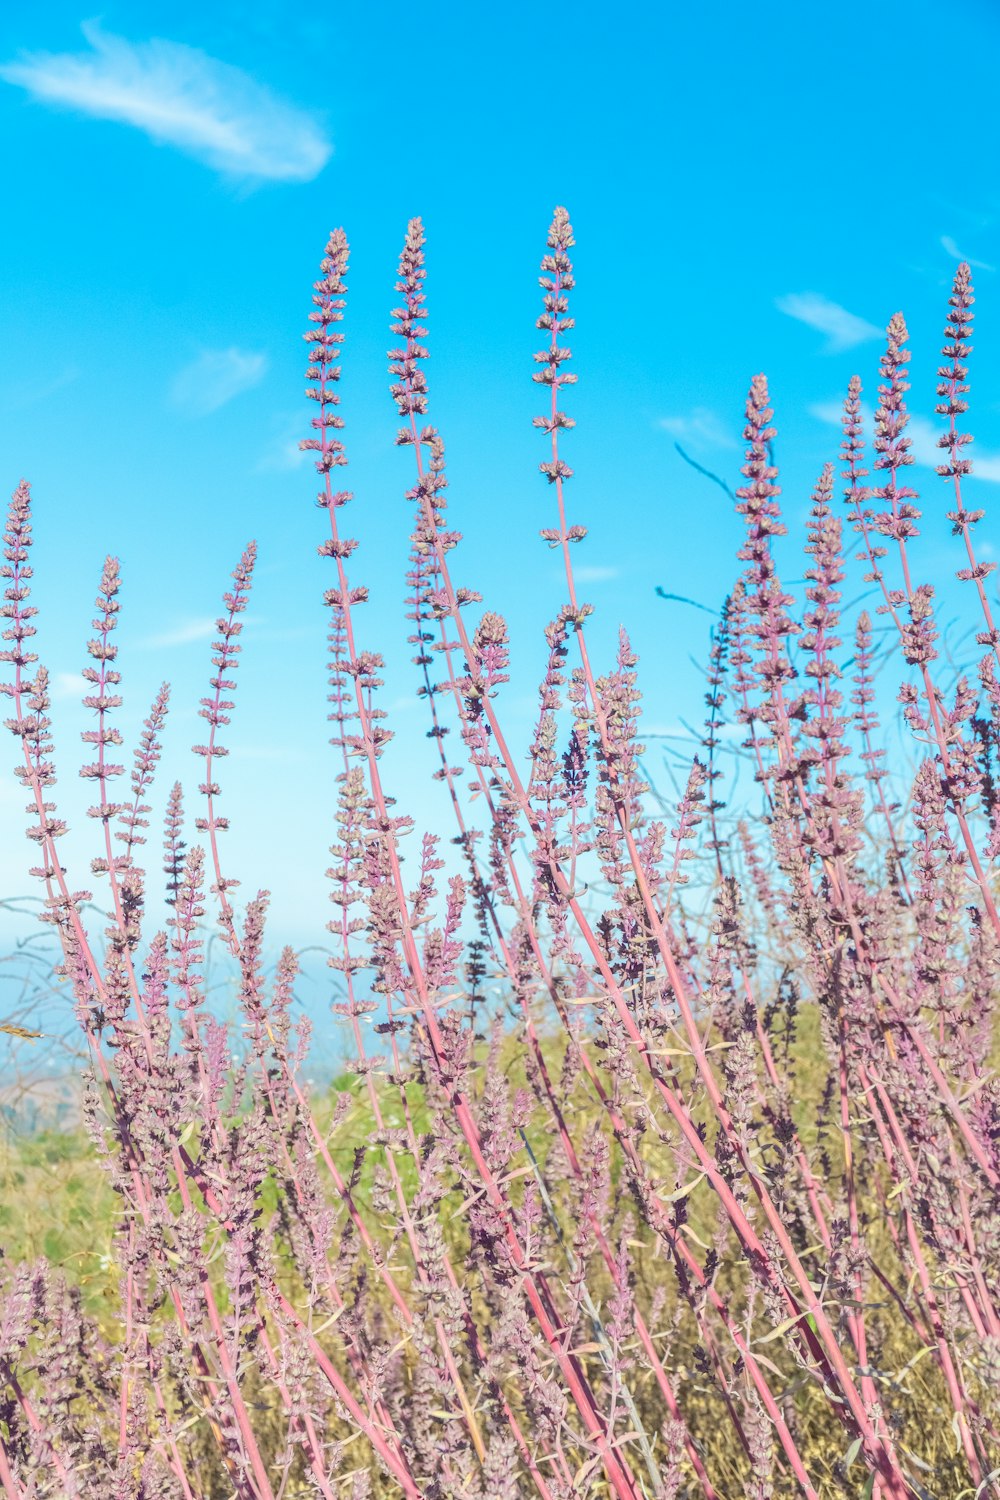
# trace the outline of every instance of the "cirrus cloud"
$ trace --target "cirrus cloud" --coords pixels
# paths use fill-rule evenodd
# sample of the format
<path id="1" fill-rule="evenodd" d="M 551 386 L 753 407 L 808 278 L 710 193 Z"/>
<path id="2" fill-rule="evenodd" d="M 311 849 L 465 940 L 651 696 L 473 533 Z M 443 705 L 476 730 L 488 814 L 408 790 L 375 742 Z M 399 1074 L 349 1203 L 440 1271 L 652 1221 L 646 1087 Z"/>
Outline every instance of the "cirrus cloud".
<path id="1" fill-rule="evenodd" d="M 149 637 L 139 643 L 141 648 L 154 650 L 167 649 L 203 641 L 210 638 L 216 631 L 217 625 L 215 618 L 203 617 L 192 617 L 180 621 L 170 628 Z"/>
<path id="2" fill-rule="evenodd" d="M 673 415 L 659 419 L 657 425 L 678 440 L 686 441 L 700 447 L 733 449 L 738 446 L 732 435 L 714 411 L 706 407 L 698 406 L 688 413 Z"/>
<path id="3" fill-rule="evenodd" d="M 301 415 L 290 413 L 274 423 L 271 441 L 261 454 L 256 465 L 257 472 L 290 471 L 300 468 L 307 464 L 314 455 L 300 449 L 300 439 L 309 432 Z"/>
<path id="4" fill-rule="evenodd" d="M 943 234 L 940 238 L 940 243 L 948 255 L 959 261 L 965 261 L 972 267 L 991 272 L 996 269 L 994 265 L 971 257 L 963 253 L 952 236 Z"/>
<path id="5" fill-rule="evenodd" d="M 175 376 L 170 389 L 171 403 L 189 416 L 204 416 L 215 412 L 237 396 L 259 384 L 267 372 L 268 362 L 266 355 L 232 347 L 222 350 L 205 350 Z"/>
<path id="6" fill-rule="evenodd" d="M 832 301 L 819 292 L 790 293 L 777 299 L 775 304 L 779 311 L 826 335 L 828 340 L 822 352 L 831 354 L 845 351 L 865 342 L 883 337 L 883 330 Z"/>
<path id="7" fill-rule="evenodd" d="M 155 38 L 139 44 L 105 33 L 92 21 L 81 27 L 90 49 L 73 53 L 33 52 L 0 66 L 0 78 L 22 88 L 42 103 L 65 107 L 99 118 L 132 125 L 160 144 L 172 145 L 229 176 L 252 180 L 307 181 L 317 176 L 331 156 L 332 146 L 312 115 L 281 99 L 244 71 L 191 46 Z"/>

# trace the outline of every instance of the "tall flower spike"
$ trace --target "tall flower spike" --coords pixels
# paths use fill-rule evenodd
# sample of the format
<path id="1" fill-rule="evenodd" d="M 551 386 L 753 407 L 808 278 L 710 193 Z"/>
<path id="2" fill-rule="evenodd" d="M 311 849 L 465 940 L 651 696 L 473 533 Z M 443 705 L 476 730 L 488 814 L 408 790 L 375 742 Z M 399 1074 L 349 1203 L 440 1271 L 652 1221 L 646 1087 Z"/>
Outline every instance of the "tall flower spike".
<path id="1" fill-rule="evenodd" d="M 22 687 L 28 711 L 19 719 L 6 719 L 6 726 L 23 740 L 26 765 L 15 767 L 15 774 L 25 789 L 40 798 L 42 791 L 56 783 L 55 766 L 52 760 L 53 742 L 51 734 L 49 676 L 45 666 L 39 666 L 34 679 L 26 681 Z M 67 823 L 54 817 L 55 802 L 37 800 L 28 802 L 26 811 L 37 816 L 37 823 L 29 826 L 25 833 L 44 853 L 47 844 L 67 831 Z M 47 860 L 44 866 L 30 870 L 30 874 L 49 880 L 59 873 Z"/>
<path id="2" fill-rule="evenodd" d="M 196 829 L 208 833 L 216 879 L 213 889 L 220 897 L 221 917 L 232 943 L 237 942 L 226 892 L 238 886 L 238 880 L 225 878 L 221 871 L 216 834 L 229 829 L 229 818 L 217 816 L 214 800 L 221 795 L 221 788 L 215 779 L 215 761 L 230 754 L 217 740 L 218 730 L 230 723 L 229 711 L 235 706 L 234 700 L 223 695 L 236 688 L 235 674 L 242 648 L 238 641 L 244 627 L 238 617 L 246 608 L 256 557 L 256 542 L 250 541 L 233 573 L 234 588 L 222 596 L 227 613 L 216 620 L 218 638 L 214 641 L 212 661 L 216 671 L 209 681 L 214 693 L 201 699 L 198 713 L 209 725 L 208 743 L 192 746 L 192 752 L 205 761 L 205 779 L 199 786 L 199 792 L 207 799 L 206 816 L 195 819 Z"/>
<path id="3" fill-rule="evenodd" d="M 548 416 L 533 418 L 533 425 L 551 435 L 553 446 L 553 459 L 540 465 L 540 470 L 550 482 L 571 477 L 573 470 L 558 457 L 557 436 L 559 429 L 571 429 L 575 421 L 558 409 L 558 393 L 562 386 L 575 383 L 578 377 L 563 368 L 573 355 L 571 349 L 559 343 L 560 335 L 575 327 L 575 320 L 568 316 L 568 293 L 575 284 L 568 252 L 575 242 L 566 208 L 556 207 L 547 242 L 549 253 L 542 259 L 539 283 L 544 292 L 544 311 L 536 321 L 536 327 L 550 334 L 549 347 L 536 353 L 534 359 L 541 368 L 534 372 L 534 382 L 549 386 L 552 393 L 551 411 Z M 542 533 L 549 541 L 558 541 L 560 537 Z"/>
<path id="4" fill-rule="evenodd" d="M 905 662 L 923 668 L 938 655 L 933 610 L 934 586 L 912 582 L 906 542 L 918 536 L 921 511 L 914 502 L 919 498 L 915 489 L 898 482 L 898 472 L 914 462 L 905 430 L 909 420 L 904 394 L 911 388 L 905 377 L 910 354 L 904 347 L 909 335 L 901 312 L 891 318 L 887 330 L 887 347 L 881 361 L 882 380 L 875 416 L 875 470 L 885 475 L 885 484 L 870 491 L 871 498 L 883 502 L 883 508 L 872 513 L 873 530 L 897 543 L 905 588 L 888 591 L 882 583 L 885 600 L 878 612 L 892 614 L 899 632 Z M 908 619 L 895 613 L 905 603 Z"/>
<path id="5" fill-rule="evenodd" d="M 403 305 L 392 309 L 392 333 L 406 340 L 405 347 L 392 349 L 387 353 L 391 363 L 388 371 L 395 379 L 389 390 L 401 416 L 404 420 L 427 412 L 427 383 L 420 364 L 428 355 L 427 349 L 418 341 L 427 335 L 425 321 L 427 314 L 423 286 L 426 276 L 424 249 L 425 237 L 421 218 L 409 220 L 406 238 L 399 262 L 398 277 L 394 289 L 404 295 Z M 401 430 L 397 438 L 398 444 L 408 444 L 414 441 L 412 430 L 408 427 Z"/>
<path id="6" fill-rule="evenodd" d="M 813 494 L 806 549 L 809 563 L 805 571 L 807 604 L 802 618 L 805 631 L 798 644 L 806 657 L 804 672 L 811 684 L 802 696 L 803 707 L 809 711 L 801 730 L 813 747 L 802 758 L 817 765 L 821 773 L 813 804 L 813 836 L 822 855 L 837 857 L 854 854 L 860 847 L 858 829 L 861 819 L 860 800 L 840 766 L 847 750 L 843 739 L 851 718 L 844 712 L 843 695 L 838 683 L 842 673 L 835 656 L 842 643 L 839 632 L 844 570 L 841 520 L 830 512 L 835 467 L 826 463 Z"/>
<path id="7" fill-rule="evenodd" d="M 843 495 L 851 510 L 851 518 L 858 530 L 863 520 L 862 507 L 867 494 L 862 481 L 869 474 L 864 465 L 865 449 L 861 409 L 862 384 L 859 376 L 851 376 L 842 414 L 843 439 L 841 445 L 841 453 L 845 466 L 840 476 L 848 482 Z"/>
<path id="8" fill-rule="evenodd" d="M 460 533 L 445 531 L 445 478 L 444 444 L 439 434 L 430 424 L 418 429 L 417 417 L 425 416 L 428 408 L 428 383 L 422 367 L 430 352 L 422 341 L 427 335 L 427 312 L 424 290 L 426 275 L 424 250 L 425 236 L 421 219 L 409 220 L 394 290 L 402 294 L 403 304 L 392 309 L 391 332 L 406 343 L 389 350 L 390 394 L 405 425 L 400 428 L 395 439 L 397 446 L 414 446 L 418 473 L 417 483 L 405 496 L 417 505 L 417 519 L 411 540 L 416 551 L 431 558 L 435 552 L 449 552 L 461 538 Z M 470 590 L 455 589 L 457 605 L 480 601 L 481 596 Z M 422 449 L 428 449 L 430 462 L 425 462 Z M 440 602 L 448 596 L 445 589 Z"/>
<path id="9" fill-rule="evenodd" d="M 776 431 L 770 424 L 774 413 L 769 404 L 769 395 L 766 375 L 753 376 L 745 407 L 746 420 L 744 438 L 748 446 L 741 472 L 749 482 L 737 490 L 737 512 L 745 517 L 759 538 L 785 534 L 786 529 L 780 520 L 780 509 L 776 501 L 782 490 L 774 482 L 779 472 L 770 463 L 770 445 Z M 762 554 L 751 537 L 747 545 L 753 555 L 738 554 L 742 560 L 760 563 L 767 572 L 771 569 L 769 555 Z"/>
<path id="10" fill-rule="evenodd" d="M 741 470 L 747 483 L 737 489 L 737 511 L 745 520 L 747 536 L 736 556 L 747 565 L 745 575 L 745 603 L 758 653 L 763 657 L 756 668 L 762 683 L 771 692 L 794 676 L 794 671 L 780 643 L 798 630 L 787 611 L 793 599 L 783 591 L 775 569 L 771 548 L 773 538 L 786 533 L 777 499 L 782 490 L 774 482 L 779 471 L 770 463 L 770 444 L 775 434 L 766 378 L 763 374 L 754 377 L 747 397 L 744 436 L 747 443 L 746 458 Z"/>
<path id="11" fill-rule="evenodd" d="M 183 839 L 183 796 L 181 782 L 175 781 L 169 795 L 164 823 L 164 873 L 167 877 L 167 890 L 166 901 L 168 905 L 175 906 L 181 882 L 186 845 Z"/>
<path id="12" fill-rule="evenodd" d="M 707 811 L 711 825 L 711 839 L 708 846 L 714 855 L 719 876 L 723 874 L 721 852 L 729 845 L 720 836 L 718 814 L 725 809 L 725 801 L 715 796 L 716 786 L 722 776 L 717 764 L 727 691 L 731 629 L 732 599 L 728 595 L 723 604 L 719 622 L 711 637 L 705 703 L 709 713 L 705 721 L 701 742 L 706 754 Z"/>
<path id="13" fill-rule="evenodd" d="M 964 262 L 958 267 L 949 304 L 951 309 L 945 331 L 946 342 L 941 354 L 948 363 L 939 367 L 937 393 L 941 400 L 935 409 L 938 414 L 948 418 L 949 430 L 938 439 L 938 447 L 946 451 L 949 461 L 937 467 L 937 473 L 954 484 L 955 506 L 948 513 L 954 535 L 962 537 L 969 565 L 956 573 L 959 580 L 975 582 L 987 629 L 977 636 L 978 643 L 992 648 L 996 659 L 1000 662 L 1000 634 L 983 584 L 997 564 L 977 557 L 971 531 L 984 515 L 983 509 L 968 509 L 964 503 L 960 481 L 972 471 L 972 464 L 964 455 L 965 448 L 973 440 L 971 434 L 957 431 L 956 418 L 968 412 L 967 360 L 972 348 L 968 341 L 973 319 L 972 309 L 973 301 L 970 266 Z"/>
<path id="14" fill-rule="evenodd" d="M 120 818 L 123 828 L 116 832 L 115 838 L 126 845 L 125 861 L 131 865 L 135 846 L 146 843 L 146 836 L 139 831 L 149 827 L 148 815 L 152 808 L 141 800 L 151 787 L 162 750 L 162 744 L 159 738 L 166 717 L 169 701 L 169 684 L 164 682 L 157 693 L 143 727 L 139 744 L 134 757 L 132 776 L 133 802 L 125 805 Z"/>
<path id="15" fill-rule="evenodd" d="M 31 497 L 29 484 L 21 480 L 11 499 L 4 536 L 4 561 L 0 574 L 8 583 L 0 613 L 7 623 L 2 634 L 8 645 L 0 654 L 0 659 L 14 666 L 14 682 L 0 684 L 0 691 L 13 700 L 16 716 L 5 719 L 5 726 L 22 742 L 24 763 L 15 768 L 15 774 L 32 799 L 25 810 L 38 818 L 26 831 L 27 837 L 40 847 L 43 863 L 28 872 L 47 881 L 65 872 L 54 864 L 50 841 L 66 833 L 66 822 L 55 817 L 55 803 L 44 799 L 44 792 L 56 782 L 49 712 L 48 672 L 40 665 L 33 681 L 24 670 L 38 661 L 37 654 L 26 648 L 36 631 L 31 622 L 38 610 L 27 603 L 33 571 L 27 559 L 32 542 L 30 513 Z"/>
<path id="16" fill-rule="evenodd" d="M 808 524 L 808 537 L 805 550 L 811 561 L 805 571 L 807 608 L 802 618 L 808 633 L 801 638 L 800 647 L 812 656 L 805 666 L 805 673 L 822 686 L 842 675 L 831 654 L 842 642 L 835 633 L 839 625 L 839 608 L 842 596 L 839 586 L 844 578 L 840 521 L 832 515 L 830 507 L 833 485 L 833 464 L 825 464 L 813 494 L 813 504 Z M 829 688 L 826 700 L 833 706 L 835 689 Z"/>
<path id="17" fill-rule="evenodd" d="M 904 346 L 909 336 L 902 313 L 896 313 L 887 326 L 887 347 L 881 361 L 882 382 L 879 387 L 879 400 L 875 415 L 875 470 L 887 475 L 885 485 L 871 490 L 872 498 L 882 500 L 889 508 L 874 516 L 875 529 L 898 542 L 919 535 L 916 523 L 922 513 L 911 503 L 918 497 L 913 489 L 897 483 L 896 471 L 913 464 L 910 439 L 904 434 L 909 421 L 905 398 L 911 384 L 904 378 L 911 354 Z"/>
<path id="18" fill-rule="evenodd" d="M 937 446 L 947 451 L 948 461 L 936 469 L 943 478 L 959 478 L 971 472 L 971 462 L 962 456 L 962 449 L 973 441 L 971 434 L 957 432 L 955 418 L 968 412 L 967 359 L 973 348 L 968 341 L 974 316 L 971 310 L 974 301 L 970 266 L 964 262 L 957 269 L 949 304 L 951 310 L 945 329 L 946 344 L 942 348 L 942 357 L 949 362 L 938 368 L 937 394 L 941 399 L 934 410 L 949 419 L 949 431 L 938 438 Z"/>
<path id="19" fill-rule="evenodd" d="M 311 419 L 311 425 L 319 436 L 301 440 L 300 449 L 317 453 L 315 464 L 317 472 L 328 479 L 316 502 L 322 508 L 344 504 L 352 497 L 347 492 L 331 493 L 329 485 L 330 470 L 347 463 L 344 447 L 334 434 L 345 425 L 336 410 L 340 400 L 336 387 L 341 371 L 337 362 L 344 336 L 336 326 L 342 321 L 346 289 L 344 278 L 348 264 L 348 245 L 343 229 L 337 229 L 330 236 L 321 265 L 322 277 L 315 282 L 312 299 L 315 309 L 308 317 L 314 327 L 303 335 L 310 346 L 310 363 L 305 374 L 311 383 L 306 390 L 307 397 L 319 404 L 319 413 Z"/>
<path id="20" fill-rule="evenodd" d="M 34 573 L 27 559 L 32 542 L 30 513 L 31 497 L 29 484 L 22 479 L 11 498 L 4 537 L 4 563 L 0 570 L 0 576 L 8 581 L 0 614 L 6 622 L 1 638 L 9 644 L 0 654 L 0 660 L 14 665 L 19 680 L 21 670 L 37 661 L 37 654 L 26 649 L 26 644 L 36 633 L 35 627 L 28 622 L 37 614 L 37 608 L 26 603 L 30 593 L 30 580 Z M 9 696 L 14 695 L 14 685 L 3 684 L 0 690 Z"/>
<path id="21" fill-rule="evenodd" d="M 91 624 L 96 634 L 87 644 L 88 653 L 96 664 L 84 667 L 82 674 L 93 690 L 82 699 L 84 707 L 95 711 L 98 717 L 97 728 L 81 732 L 82 741 L 97 748 L 97 760 L 80 767 L 80 777 L 98 782 L 100 800 L 88 808 L 88 816 L 107 825 L 123 811 L 126 804 L 109 802 L 107 798 L 107 782 L 124 774 L 124 765 L 108 761 L 105 756 L 109 747 L 119 748 L 123 742 L 121 731 L 107 724 L 108 712 L 122 706 L 122 696 L 115 690 L 122 679 L 114 664 L 117 658 L 117 647 L 112 638 L 120 608 L 117 597 L 120 586 L 119 560 L 109 556 L 105 561 L 96 607 L 98 614 Z M 109 859 L 97 858 L 90 862 L 94 874 L 109 870 Z M 123 867 L 126 861 L 122 856 L 114 862 L 116 868 Z"/>

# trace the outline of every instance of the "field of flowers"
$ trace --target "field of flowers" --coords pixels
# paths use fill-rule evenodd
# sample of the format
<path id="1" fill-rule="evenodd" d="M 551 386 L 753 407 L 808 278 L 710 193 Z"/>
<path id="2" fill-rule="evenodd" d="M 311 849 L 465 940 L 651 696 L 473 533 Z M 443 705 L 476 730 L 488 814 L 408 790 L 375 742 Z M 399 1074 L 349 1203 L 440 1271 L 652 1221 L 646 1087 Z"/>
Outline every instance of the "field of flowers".
<path id="1" fill-rule="evenodd" d="M 968 264 L 955 275 L 938 378 L 940 489 L 928 506 L 943 571 L 958 567 L 978 643 L 964 671 L 943 649 L 934 585 L 914 573 L 911 543 L 925 523 L 909 474 L 907 330 L 901 314 L 889 322 L 867 452 L 860 379 L 844 393 L 841 449 L 817 476 L 806 530 L 804 603 L 781 584 L 772 547 L 783 527 L 767 380 L 753 377 L 745 405 L 741 546 L 712 637 L 703 740 L 666 815 L 643 777 L 638 660 L 623 629 L 615 661 L 595 661 L 573 559 L 586 534 L 567 508 L 573 229 L 557 208 L 542 261 L 537 428 L 550 513 L 542 536 L 564 563 L 530 744 L 511 744 L 502 709 L 510 665 L 505 617 L 453 575 L 461 537 L 448 520 L 444 440 L 429 422 L 423 226 L 411 221 L 399 265 L 390 372 L 401 446 L 413 452 L 408 645 L 454 821 L 421 835 L 394 799 L 383 756 L 394 728 L 379 696 L 382 659 L 365 646 L 364 548 L 343 529 L 351 494 L 337 487 L 347 457 L 338 405 L 349 245 L 339 229 L 327 243 L 306 338 L 322 556 L 329 560 L 329 701 L 338 787 L 329 881 L 336 1013 L 350 1037 L 351 1062 L 329 1094 L 306 1085 L 309 1026 L 290 1019 L 299 961 L 286 947 L 272 981 L 263 972 L 267 893 L 239 902 L 218 806 L 256 551 L 245 548 L 217 620 L 195 816 L 175 782 L 157 814 L 169 891 L 165 913 L 146 908 L 156 775 L 170 694 L 158 693 L 128 769 L 116 723 L 119 563 L 105 563 L 87 666 L 95 890 L 78 890 L 61 862 L 49 676 L 33 649 L 31 489 L 14 491 L 4 537 L 5 692 L 45 910 L 88 1058 L 84 1134 L 44 1135 L 0 1159 L 0 1486 L 8 1500 L 289 1500 L 296 1498 L 730 1500 L 787 1496 L 962 1500 L 1000 1494 L 1000 1095 L 996 1075 L 1000 883 L 1000 629 L 963 482 L 971 470 L 965 429 L 973 297 Z M 240 988 L 240 1034 L 211 1016 L 202 969 L 209 922 L 223 935 Z M 914 766 L 887 753 L 886 714 L 902 715 Z M 732 789 L 733 749 L 753 773 L 751 791 Z M 845 604 L 861 583 L 875 592 L 870 609 Z M 92 899 L 108 910 L 102 933 L 88 919 Z"/>

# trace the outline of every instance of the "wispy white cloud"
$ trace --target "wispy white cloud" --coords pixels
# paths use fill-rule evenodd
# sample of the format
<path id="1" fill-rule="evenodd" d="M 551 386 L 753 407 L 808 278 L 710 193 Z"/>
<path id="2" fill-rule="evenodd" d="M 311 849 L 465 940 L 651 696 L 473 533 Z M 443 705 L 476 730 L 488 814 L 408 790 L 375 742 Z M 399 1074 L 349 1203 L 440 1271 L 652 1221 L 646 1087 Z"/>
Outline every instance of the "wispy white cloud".
<path id="1" fill-rule="evenodd" d="M 868 341 L 883 337 L 883 330 L 832 301 L 819 292 L 790 293 L 777 299 L 775 304 L 779 311 L 826 335 L 827 341 L 822 352 L 830 354 L 842 352 Z"/>
<path id="2" fill-rule="evenodd" d="M 945 455 L 936 443 L 943 430 L 925 416 L 911 414 L 905 435 L 910 439 L 910 452 L 916 465 L 933 470 L 945 461 Z M 1000 483 L 1000 454 L 979 448 L 976 443 L 964 449 L 964 456 L 972 460 L 973 476 L 992 483 Z M 812 415 L 827 425 L 840 427 L 843 407 L 841 402 L 831 400 L 810 405 L 809 410 Z M 874 433 L 874 413 L 870 406 L 862 404 L 861 413 L 866 440 L 871 448 Z"/>
<path id="3" fill-rule="evenodd" d="M 42 103 L 71 108 L 92 116 L 132 125 L 158 143 L 175 146 L 219 171 L 241 179 L 307 181 L 319 175 L 333 149 L 316 120 L 308 113 L 283 100 L 242 70 L 192 47 L 162 39 L 136 43 L 102 32 L 95 22 L 87 22 L 82 29 L 90 49 L 74 53 L 33 52 L 0 66 L 0 77 L 24 89 Z"/>
<path id="4" fill-rule="evenodd" d="M 165 649 L 202 641 L 212 636 L 216 630 L 215 618 L 199 617 L 182 621 L 173 627 L 146 638 L 139 643 L 141 647 L 148 649 Z"/>
<path id="5" fill-rule="evenodd" d="M 677 440 L 703 447 L 733 449 L 738 444 L 713 410 L 698 406 L 689 413 L 660 418 L 657 425 L 663 430 L 669 433 Z"/>
<path id="6" fill-rule="evenodd" d="M 267 372 L 268 362 L 266 355 L 233 347 L 223 350 L 206 350 L 176 375 L 170 387 L 170 399 L 174 405 L 189 415 L 202 416 L 215 412 L 237 396 L 259 384 Z"/>
<path id="7" fill-rule="evenodd" d="M 614 580 L 620 576 L 620 569 L 614 566 L 596 565 L 584 565 L 574 567 L 574 575 L 577 581 L 582 584 L 604 582 Z"/>
<path id="8" fill-rule="evenodd" d="M 940 243 L 948 255 L 959 261 L 965 261 L 972 267 L 991 272 L 997 269 L 993 265 L 973 258 L 962 253 L 953 237 L 949 235 L 943 235 L 940 239 Z"/>
<path id="9" fill-rule="evenodd" d="M 23 409 L 50 399 L 55 395 L 75 382 L 79 377 L 80 371 L 75 366 L 68 366 L 62 370 L 48 376 L 31 379 L 20 379 L 7 385 L 4 390 L 3 401 L 8 410 Z"/>
<path id="10" fill-rule="evenodd" d="M 841 426 L 843 411 L 843 400 L 832 399 L 825 401 L 810 404 L 808 408 L 809 413 L 825 424 L 832 426 Z M 862 402 L 860 414 L 865 432 L 870 438 L 873 424 L 873 412 L 871 407 Z"/>
<path id="11" fill-rule="evenodd" d="M 53 675 L 51 682 L 51 691 L 53 700 L 65 700 L 74 699 L 78 700 L 94 691 L 93 685 L 89 683 L 80 673 L 58 672 Z"/>
<path id="12" fill-rule="evenodd" d="M 256 465 L 257 472 L 290 471 L 300 468 L 309 462 L 316 456 L 299 448 L 300 439 L 308 433 L 308 427 L 304 425 L 304 419 L 297 415 L 291 415 L 275 426 L 275 436 L 262 453 Z"/>

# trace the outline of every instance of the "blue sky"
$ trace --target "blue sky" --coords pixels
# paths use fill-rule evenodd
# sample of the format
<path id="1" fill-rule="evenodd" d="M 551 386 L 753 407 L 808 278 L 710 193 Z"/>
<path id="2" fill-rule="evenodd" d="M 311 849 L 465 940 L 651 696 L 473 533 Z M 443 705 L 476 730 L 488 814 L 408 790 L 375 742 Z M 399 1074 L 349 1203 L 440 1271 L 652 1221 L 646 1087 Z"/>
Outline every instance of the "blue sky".
<path id="1" fill-rule="evenodd" d="M 431 417 L 447 441 L 453 521 L 467 534 L 455 574 L 510 618 L 515 658 L 508 713 L 526 740 L 545 624 L 561 603 L 559 565 L 536 534 L 552 520 L 531 378 L 538 262 L 554 204 L 567 205 L 576 231 L 575 356 L 572 517 L 591 528 L 580 575 L 597 611 L 591 638 L 607 654 L 625 622 L 641 655 L 649 732 L 675 734 L 699 718 L 709 615 L 656 597 L 656 585 L 715 608 L 734 577 L 741 528 L 723 493 L 682 461 L 674 444 L 736 485 L 744 392 L 758 369 L 770 377 L 787 518 L 796 540 L 814 478 L 837 444 L 829 419 L 855 370 L 873 395 L 884 324 L 900 308 L 911 326 L 915 454 L 933 458 L 934 378 L 949 285 L 960 255 L 976 264 L 978 334 L 972 369 L 977 501 L 994 508 L 979 532 L 987 550 L 1000 544 L 1000 233 L 994 76 L 1000 33 L 996 7 L 955 0 L 947 30 L 937 3 L 875 3 L 860 18 L 838 5 L 773 4 L 758 15 L 732 5 L 635 4 L 624 8 L 436 5 L 298 9 L 287 4 L 108 4 L 97 18 L 58 0 L 42 8 L 6 8 L 0 27 L 0 99 L 6 228 L 0 248 L 0 442 L 8 494 L 22 474 L 34 483 L 39 648 L 55 679 L 61 808 L 78 830 L 65 847 L 84 884 L 89 849 L 79 764 L 79 672 L 104 554 L 122 558 L 124 724 L 135 730 L 163 677 L 175 686 L 160 797 L 177 774 L 195 795 L 196 705 L 209 677 L 211 622 L 243 545 L 255 536 L 261 553 L 224 780 L 230 862 L 249 892 L 273 887 L 275 939 L 322 942 L 334 764 L 326 747 L 322 533 L 312 473 L 295 448 L 308 423 L 302 342 L 311 285 L 328 231 L 342 223 L 353 246 L 342 387 L 358 552 L 353 575 L 373 591 L 362 628 L 388 659 L 385 699 L 399 739 L 386 771 L 402 805 L 429 823 L 436 807 L 417 772 L 425 746 L 403 611 L 410 458 L 396 449 L 385 356 L 396 259 L 410 215 L 422 214 L 428 231 Z M 20 789 L 0 779 L 0 886 L 11 895 L 29 892 Z M 946 491 L 925 465 L 916 472 L 932 521 L 917 556 L 939 579 L 961 564 L 944 518 Z M 800 578 L 802 565 L 790 538 L 782 568 Z"/>

